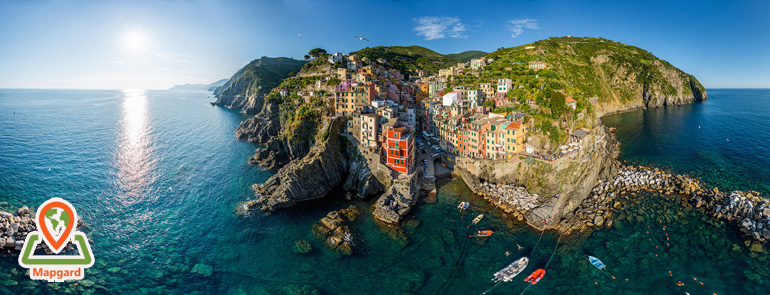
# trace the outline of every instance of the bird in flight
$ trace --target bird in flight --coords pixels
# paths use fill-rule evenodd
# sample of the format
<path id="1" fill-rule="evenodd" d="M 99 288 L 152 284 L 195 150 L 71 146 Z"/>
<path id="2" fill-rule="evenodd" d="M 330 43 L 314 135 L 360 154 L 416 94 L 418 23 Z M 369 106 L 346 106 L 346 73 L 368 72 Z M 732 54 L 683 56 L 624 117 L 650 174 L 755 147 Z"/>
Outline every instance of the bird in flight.
<path id="1" fill-rule="evenodd" d="M 354 38 L 359 38 L 357 39 L 362 40 L 369 41 L 368 39 L 360 36 L 354 36 Z"/>

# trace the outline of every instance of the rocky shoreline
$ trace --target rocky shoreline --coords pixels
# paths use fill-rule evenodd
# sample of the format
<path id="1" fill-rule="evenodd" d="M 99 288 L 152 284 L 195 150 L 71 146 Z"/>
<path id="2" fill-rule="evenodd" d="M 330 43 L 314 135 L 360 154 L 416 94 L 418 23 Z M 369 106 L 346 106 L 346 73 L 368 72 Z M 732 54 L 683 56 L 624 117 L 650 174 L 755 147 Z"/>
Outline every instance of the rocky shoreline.
<path id="1" fill-rule="evenodd" d="M 675 175 L 656 168 L 626 166 L 621 168 L 617 176 L 610 181 L 599 181 L 592 191 L 590 197 L 584 200 L 575 212 L 565 215 L 559 222 L 557 226 L 561 232 L 568 233 L 575 231 L 582 232 L 592 227 L 605 226 L 611 226 L 614 213 L 626 203 L 633 202 L 637 195 L 643 192 L 652 192 L 669 195 L 678 195 L 682 197 L 683 201 L 696 208 L 704 210 L 706 214 L 716 219 L 735 224 L 746 236 L 764 244 L 770 240 L 770 203 L 756 192 L 747 192 L 735 191 L 728 193 L 720 192 L 717 187 L 710 188 L 698 180 L 682 175 Z M 637 216 L 636 219 L 643 219 L 643 216 Z"/>
<path id="2" fill-rule="evenodd" d="M 21 251 L 28 233 L 34 231 L 36 227 L 34 216 L 30 213 L 30 209 L 26 206 L 25 206 L 18 209 L 16 215 L 4 211 L 0 211 L 0 251 L 10 252 L 13 251 Z"/>
<path id="3" fill-rule="evenodd" d="M 525 187 L 512 184 L 494 184 L 487 182 L 482 182 L 474 191 L 490 203 L 502 208 L 507 213 L 511 214 L 520 220 L 524 220 L 526 213 L 544 203 L 539 200 L 540 196 L 537 194 L 530 194 Z"/>

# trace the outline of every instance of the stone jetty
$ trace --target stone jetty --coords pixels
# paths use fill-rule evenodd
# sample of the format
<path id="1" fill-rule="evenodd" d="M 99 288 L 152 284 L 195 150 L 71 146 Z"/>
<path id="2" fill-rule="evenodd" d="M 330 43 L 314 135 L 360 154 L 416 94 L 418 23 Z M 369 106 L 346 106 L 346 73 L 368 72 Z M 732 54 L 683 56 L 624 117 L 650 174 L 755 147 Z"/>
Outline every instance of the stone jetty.
<path id="1" fill-rule="evenodd" d="M 721 192 L 716 187 L 710 188 L 698 180 L 682 175 L 675 175 L 653 168 L 626 166 L 620 169 L 614 178 L 608 181 L 599 180 L 592 190 L 591 195 L 582 202 L 574 212 L 565 214 L 556 226 L 563 232 L 584 231 L 591 227 L 602 226 L 611 226 L 613 213 L 622 207 L 625 199 L 636 197 L 638 193 L 645 191 L 671 195 L 679 194 L 685 202 L 689 202 L 692 206 L 703 210 L 712 217 L 735 224 L 749 237 L 763 243 L 770 241 L 770 201 L 764 199 L 756 192 L 747 192 L 735 191 L 727 193 Z"/>

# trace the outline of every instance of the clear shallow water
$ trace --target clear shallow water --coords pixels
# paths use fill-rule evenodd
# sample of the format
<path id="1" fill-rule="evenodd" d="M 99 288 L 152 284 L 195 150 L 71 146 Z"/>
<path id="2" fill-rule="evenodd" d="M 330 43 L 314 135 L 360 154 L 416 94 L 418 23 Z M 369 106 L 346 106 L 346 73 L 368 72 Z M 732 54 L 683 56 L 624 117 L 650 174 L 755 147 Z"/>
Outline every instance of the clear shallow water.
<path id="1" fill-rule="evenodd" d="M 602 119 L 605 125 L 616 127 L 617 138 L 622 143 L 620 159 L 637 164 L 662 166 L 678 173 L 685 173 L 699 178 L 712 185 L 717 185 L 724 190 L 754 190 L 770 196 L 770 104 L 770 89 L 708 89 L 709 99 L 704 102 L 681 106 L 637 111 L 618 115 L 607 116 Z"/>
<path id="2" fill-rule="evenodd" d="M 255 146 L 234 140 L 233 131 L 244 118 L 240 113 L 209 106 L 209 92 L 29 90 L 0 90 L 0 203 L 1 211 L 40 203 L 51 197 L 62 197 L 74 204 L 87 225 L 97 263 L 85 276 L 96 285 L 75 287 L 70 283 L 30 282 L 16 263 L 16 257 L 0 256 L 0 293 L 27 293 L 210 294 L 479 294 L 491 286 L 491 274 L 524 254 L 532 259 L 529 268 L 514 282 L 503 284 L 488 294 L 517 294 L 526 287 L 523 277 L 546 264 L 559 237 L 548 231 L 534 252 L 539 234 L 490 208 L 457 179 L 440 188 L 436 204 L 422 200 L 401 232 L 385 231 L 371 220 L 370 201 L 345 202 L 338 193 L 269 215 L 257 214 L 243 218 L 234 215 L 237 204 L 251 197 L 250 184 L 264 182 L 272 173 L 246 163 Z M 710 221 L 697 210 L 683 211 L 678 199 L 649 195 L 642 203 L 629 205 L 619 213 L 633 218 L 618 220 L 612 230 L 596 230 L 590 235 L 563 238 L 543 280 L 528 290 L 527 294 L 651 294 L 712 294 L 751 294 L 770 289 L 766 254 L 751 255 L 734 228 Z M 352 205 L 358 206 L 363 212 L 352 225 L 356 247 L 353 257 L 338 257 L 312 237 L 311 226 L 328 212 Z M 473 216 L 491 210 L 479 228 L 497 230 L 489 239 L 468 239 L 468 225 Z M 657 239 L 643 233 L 659 219 L 665 219 L 672 241 L 670 250 L 661 249 L 662 228 L 649 230 Z M 616 281 L 592 268 L 581 254 L 593 254 L 604 260 Z M 308 254 L 294 254 L 290 248 L 299 239 L 308 239 L 315 248 Z M 214 268 L 210 278 L 190 272 L 198 262 Z M 696 276 L 704 285 L 675 286 L 676 280 L 691 280 Z M 469 199 L 473 204 L 469 212 L 461 213 L 454 206 Z M 749 280 L 747 274 L 765 279 L 761 282 Z M 525 248 L 518 252 L 516 243 Z"/>

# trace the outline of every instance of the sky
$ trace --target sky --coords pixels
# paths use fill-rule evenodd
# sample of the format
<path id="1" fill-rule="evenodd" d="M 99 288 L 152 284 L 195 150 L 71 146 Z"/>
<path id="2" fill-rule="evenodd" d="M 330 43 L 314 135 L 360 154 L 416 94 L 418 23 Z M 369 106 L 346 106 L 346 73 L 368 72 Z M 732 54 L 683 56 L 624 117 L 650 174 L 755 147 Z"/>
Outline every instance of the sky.
<path id="1" fill-rule="evenodd" d="M 380 1 L 374 0 L 352 1 L 299 0 L 277 1 L 116 1 L 35 0 L 21 1 L 0 0 L 0 88 L 166 89 L 176 84 L 207 83 L 230 77 L 245 64 L 262 56 L 283 56 L 301 59 L 312 48 L 320 47 L 332 52 L 348 53 L 365 47 L 399 45 L 420 45 L 444 54 L 473 50 L 493 51 L 498 48 L 516 46 L 555 36 L 577 36 L 602 37 L 645 49 L 696 77 L 708 88 L 770 88 L 770 1 L 617 1 L 538 1 L 455 1 Z M 353 36 L 363 36 L 371 41 L 358 40 Z"/>

